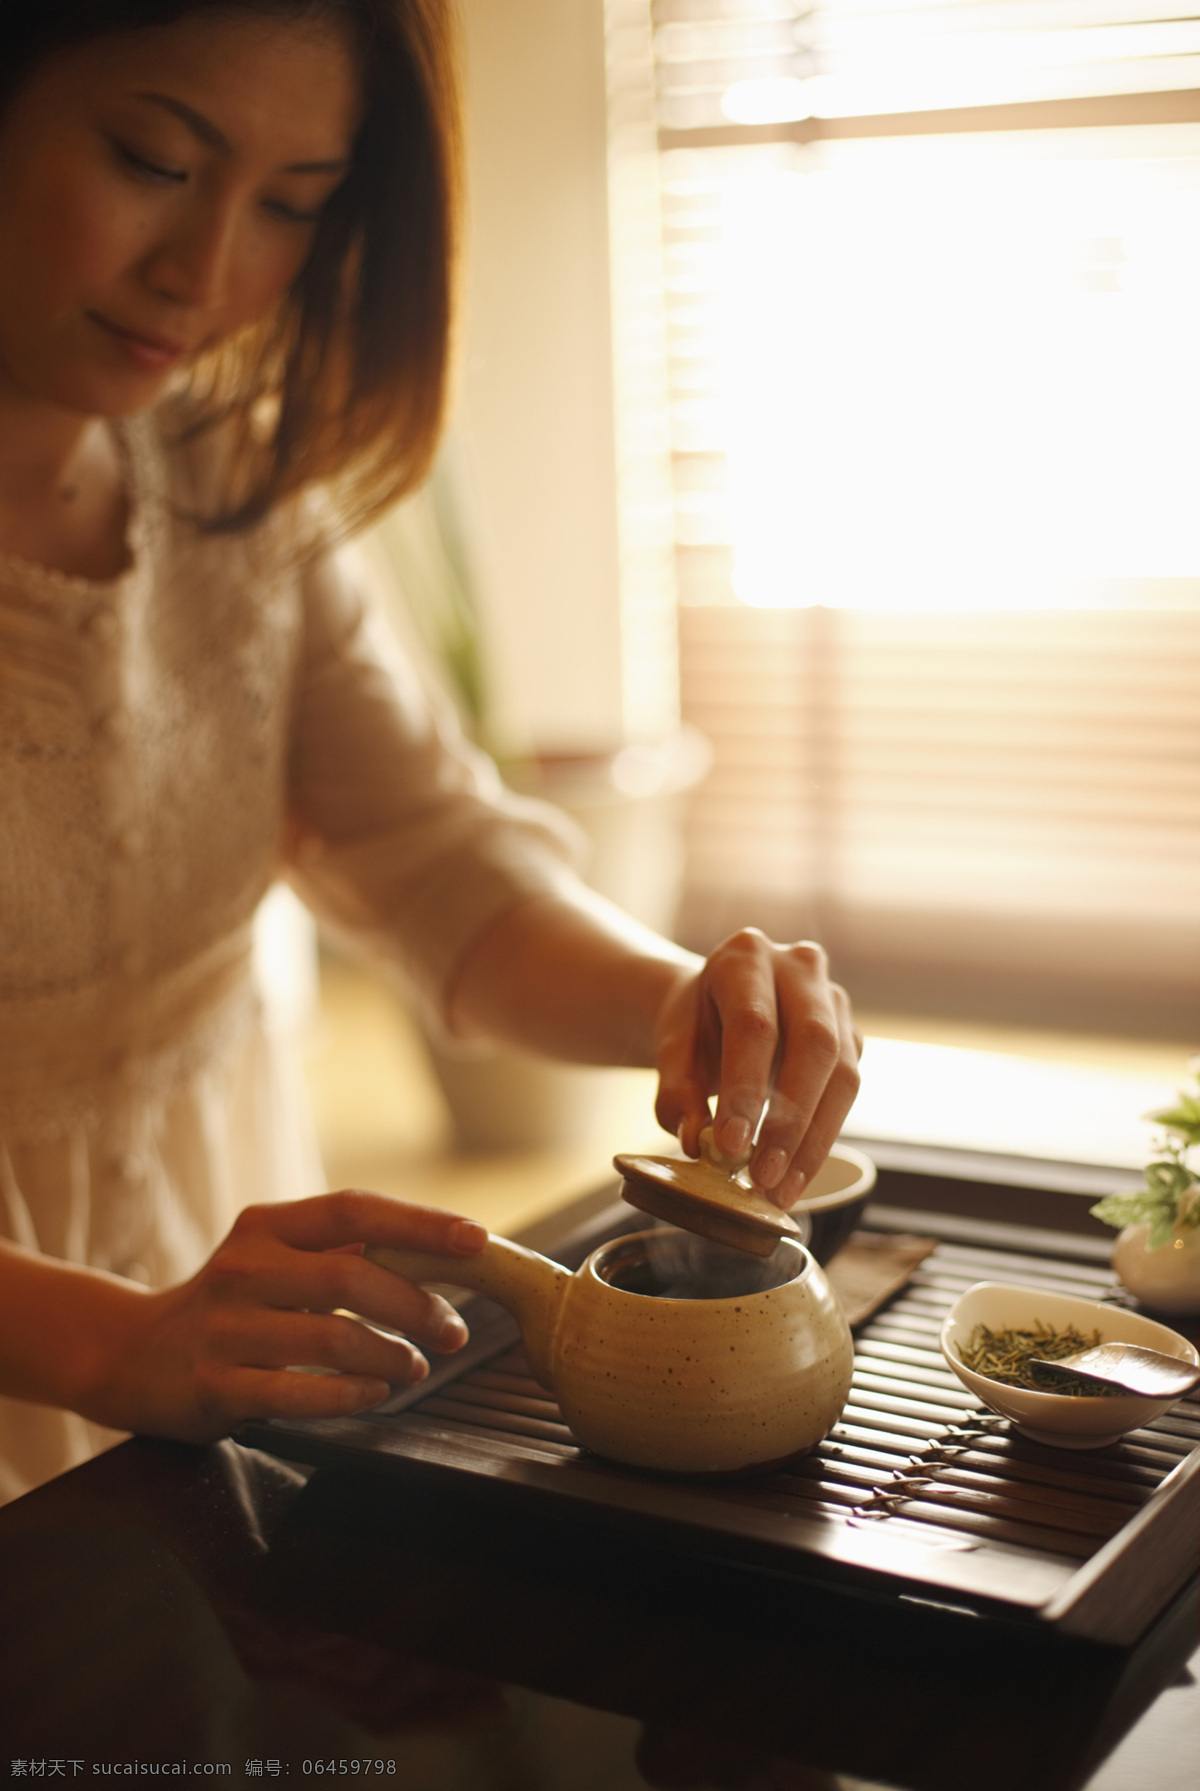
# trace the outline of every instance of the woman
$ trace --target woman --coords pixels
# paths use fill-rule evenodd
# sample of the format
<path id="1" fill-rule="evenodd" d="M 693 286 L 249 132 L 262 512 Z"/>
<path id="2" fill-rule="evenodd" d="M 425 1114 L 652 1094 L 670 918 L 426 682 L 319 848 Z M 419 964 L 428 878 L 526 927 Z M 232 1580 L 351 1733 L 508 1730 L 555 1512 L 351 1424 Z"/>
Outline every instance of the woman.
<path id="1" fill-rule="evenodd" d="M 486 1235 L 472 1221 L 358 1191 L 310 1196 L 296 1116 L 255 1003 L 248 930 L 260 895 L 285 872 L 318 913 L 399 961 L 452 1033 L 488 1035 L 574 1061 L 657 1065 L 659 1119 L 693 1155 L 715 1091 L 717 1143 L 743 1151 L 769 1098 L 752 1172 L 782 1205 L 793 1202 L 834 1141 L 857 1086 L 857 1036 L 819 950 L 739 933 L 704 962 L 634 924 L 579 884 L 552 813 L 503 795 L 492 769 L 437 721 L 379 634 L 341 538 L 423 477 L 444 408 L 456 235 L 457 127 L 446 4 L 428 0 L 5 0 L 0 104 L 0 1487 L 11 1497 L 128 1430 L 206 1441 L 260 1414 L 330 1416 L 366 1408 L 427 1371 L 416 1348 L 341 1315 L 346 1309 L 444 1351 L 467 1335 L 451 1307 L 362 1259 L 370 1241 L 474 1253 Z"/>

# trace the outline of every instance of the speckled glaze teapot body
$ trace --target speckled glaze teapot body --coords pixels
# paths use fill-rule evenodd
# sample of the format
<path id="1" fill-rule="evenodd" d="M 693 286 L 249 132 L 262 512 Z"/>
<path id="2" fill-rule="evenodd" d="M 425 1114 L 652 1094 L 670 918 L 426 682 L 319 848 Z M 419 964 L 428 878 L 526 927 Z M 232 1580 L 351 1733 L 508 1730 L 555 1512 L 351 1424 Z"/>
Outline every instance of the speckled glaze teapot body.
<path id="1" fill-rule="evenodd" d="M 574 1274 L 504 1239 L 492 1237 L 480 1256 L 466 1260 L 384 1248 L 371 1249 L 372 1260 L 411 1279 L 470 1287 L 506 1305 L 519 1321 L 532 1373 L 551 1390 L 577 1439 L 598 1453 L 629 1465 L 672 1472 L 731 1473 L 769 1466 L 817 1443 L 835 1424 L 850 1390 L 853 1344 L 845 1316 L 819 1265 L 804 1247 L 786 1239 L 766 1261 L 675 1231 L 649 1231 L 623 1237 L 598 1248 Z"/>

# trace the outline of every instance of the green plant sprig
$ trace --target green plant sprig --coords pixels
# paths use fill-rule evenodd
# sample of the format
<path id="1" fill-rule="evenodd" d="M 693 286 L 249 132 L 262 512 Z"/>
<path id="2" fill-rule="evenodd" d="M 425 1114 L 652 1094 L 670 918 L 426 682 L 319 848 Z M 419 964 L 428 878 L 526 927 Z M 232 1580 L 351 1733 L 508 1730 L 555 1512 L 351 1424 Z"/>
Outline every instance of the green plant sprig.
<path id="1" fill-rule="evenodd" d="M 1197 1093 L 1181 1090 L 1176 1105 L 1146 1115 L 1164 1129 L 1154 1143 L 1155 1154 L 1146 1167 L 1143 1186 L 1130 1192 L 1107 1196 L 1090 1209 L 1093 1216 L 1115 1228 L 1144 1223 L 1148 1225 L 1147 1246 L 1153 1250 L 1169 1242 L 1175 1229 L 1188 1230 L 1200 1226 L 1200 1181 L 1188 1156 L 1200 1146 L 1200 1058 L 1193 1058 L 1188 1066 L 1197 1081 Z"/>

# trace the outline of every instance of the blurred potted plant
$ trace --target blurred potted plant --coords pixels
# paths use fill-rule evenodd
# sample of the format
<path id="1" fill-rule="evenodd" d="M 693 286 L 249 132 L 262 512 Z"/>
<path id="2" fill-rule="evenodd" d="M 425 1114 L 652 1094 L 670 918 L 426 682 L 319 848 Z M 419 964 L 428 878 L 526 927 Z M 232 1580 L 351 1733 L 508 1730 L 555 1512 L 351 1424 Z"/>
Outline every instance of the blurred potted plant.
<path id="1" fill-rule="evenodd" d="M 1200 1151 L 1200 1056 L 1188 1061 L 1196 1087 L 1180 1091 L 1176 1104 L 1146 1116 L 1162 1127 L 1140 1189 L 1108 1196 L 1091 1209 L 1094 1216 L 1121 1230 L 1113 1251 L 1113 1264 L 1124 1285 L 1147 1305 L 1169 1313 L 1200 1313 L 1200 1159 L 1192 1154 Z"/>

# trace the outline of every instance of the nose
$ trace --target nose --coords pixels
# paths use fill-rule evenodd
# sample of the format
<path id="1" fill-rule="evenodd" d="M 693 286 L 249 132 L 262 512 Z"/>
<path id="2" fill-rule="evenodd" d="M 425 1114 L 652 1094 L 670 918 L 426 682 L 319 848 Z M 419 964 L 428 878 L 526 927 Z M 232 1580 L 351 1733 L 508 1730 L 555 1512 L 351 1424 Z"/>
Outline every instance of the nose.
<path id="1" fill-rule="evenodd" d="M 215 310 L 228 300 L 235 243 L 236 223 L 233 206 L 217 202 L 197 203 L 175 221 L 173 229 L 156 246 L 145 265 L 145 277 L 157 295 L 178 305 L 199 310 Z"/>

